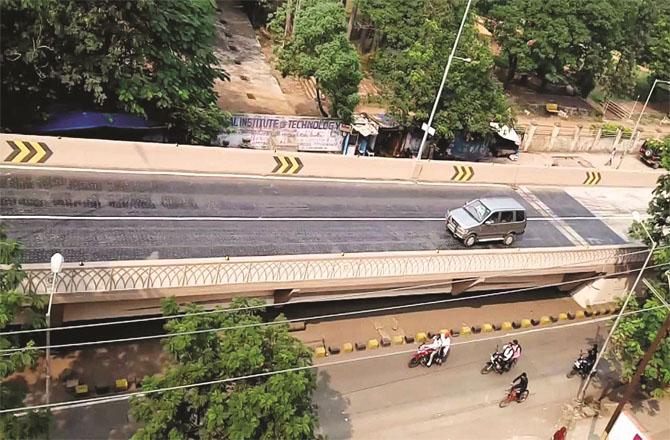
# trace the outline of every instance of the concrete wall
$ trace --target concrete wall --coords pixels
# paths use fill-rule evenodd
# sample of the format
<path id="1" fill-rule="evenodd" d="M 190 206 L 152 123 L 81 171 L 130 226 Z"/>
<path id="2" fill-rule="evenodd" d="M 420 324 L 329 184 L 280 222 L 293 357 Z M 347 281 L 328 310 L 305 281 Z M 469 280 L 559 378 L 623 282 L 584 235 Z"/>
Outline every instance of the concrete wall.
<path id="1" fill-rule="evenodd" d="M 589 306 L 614 302 L 625 295 L 633 285 L 636 275 L 598 279 L 574 290 L 571 294 L 573 298 L 580 306 L 585 308 Z"/>
<path id="2" fill-rule="evenodd" d="M 613 148 L 635 154 L 643 142 L 647 139 L 661 138 L 670 135 L 670 129 L 652 129 L 642 128 L 633 143 L 630 139 L 625 139 L 621 130 L 613 134 L 604 134 L 601 125 L 570 125 L 562 126 L 559 121 L 554 125 L 547 125 L 531 124 L 525 127 L 522 142 L 523 151 L 532 152 L 590 152 L 597 153 L 610 152 Z"/>
<path id="3" fill-rule="evenodd" d="M 577 186 L 594 184 L 588 172 L 597 172 L 599 177 L 595 184 L 603 186 L 654 187 L 662 171 L 639 172 L 616 170 L 591 170 L 582 168 L 528 166 L 482 163 L 463 163 L 447 161 L 416 161 L 412 159 L 377 158 L 308 153 L 294 153 L 166 144 L 0 134 L 0 156 L 4 160 L 3 165 L 61 167 L 69 168 L 180 173 L 302 177 L 315 178 L 389 180 L 444 183 L 485 183 L 519 185 L 546 185 Z M 11 162 L 13 147 L 8 141 L 15 143 L 41 142 L 54 153 L 42 163 L 17 163 L 16 157 Z"/>

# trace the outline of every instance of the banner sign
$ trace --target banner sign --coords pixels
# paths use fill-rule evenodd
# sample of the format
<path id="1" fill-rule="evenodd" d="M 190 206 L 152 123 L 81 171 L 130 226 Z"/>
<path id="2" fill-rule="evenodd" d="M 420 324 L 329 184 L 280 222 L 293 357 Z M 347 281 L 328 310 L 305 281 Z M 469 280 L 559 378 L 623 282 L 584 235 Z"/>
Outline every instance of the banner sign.
<path id="1" fill-rule="evenodd" d="M 281 149 L 303 151 L 334 152 L 341 152 L 343 137 L 340 130 L 341 122 L 335 119 L 272 115 L 248 114 L 237 114 L 232 117 L 230 133 L 222 133 L 217 138 L 218 144 L 223 146 L 252 148 L 257 149 Z"/>

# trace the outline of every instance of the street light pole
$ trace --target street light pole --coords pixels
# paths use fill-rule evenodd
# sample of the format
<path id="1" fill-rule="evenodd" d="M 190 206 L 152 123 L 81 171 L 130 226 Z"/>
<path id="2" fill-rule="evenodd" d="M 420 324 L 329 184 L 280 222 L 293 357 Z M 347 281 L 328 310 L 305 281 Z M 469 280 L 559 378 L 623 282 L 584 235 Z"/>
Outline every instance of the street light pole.
<path id="1" fill-rule="evenodd" d="M 656 249 L 657 244 L 650 234 L 644 222 L 641 222 L 641 217 L 639 213 L 635 211 L 633 214 L 634 219 L 641 225 L 652 244 L 649 252 L 642 267 L 639 272 L 629 293 L 626 297 L 619 313 L 597 356 L 593 366 L 590 371 L 578 394 L 578 400 L 583 401 L 588 387 L 594 374 L 611 338 L 619 323 L 630 300 L 633 295 Z"/>
<path id="2" fill-rule="evenodd" d="M 455 41 L 448 59 L 438 91 L 427 123 L 427 126 L 424 132 L 417 156 L 417 160 L 421 160 L 426 141 L 441 97 L 443 90 L 457 47 L 460 38 L 465 24 L 472 1 L 473 0 L 468 0 L 466 7 Z"/>
<path id="3" fill-rule="evenodd" d="M 53 275 L 46 316 L 46 323 L 47 327 L 46 336 L 46 373 L 45 388 L 46 404 L 50 403 L 51 371 L 51 358 L 50 354 L 51 336 L 51 314 L 53 298 L 55 291 L 57 277 L 61 270 L 64 262 L 64 258 L 60 253 L 56 253 L 51 258 L 51 271 Z"/>
<path id="4" fill-rule="evenodd" d="M 631 142 L 635 142 L 635 137 L 642 117 L 647 107 L 651 97 L 655 88 L 658 83 L 663 83 L 670 84 L 670 81 L 655 79 L 638 118 L 631 134 Z M 631 143 L 631 147 L 633 146 Z"/>

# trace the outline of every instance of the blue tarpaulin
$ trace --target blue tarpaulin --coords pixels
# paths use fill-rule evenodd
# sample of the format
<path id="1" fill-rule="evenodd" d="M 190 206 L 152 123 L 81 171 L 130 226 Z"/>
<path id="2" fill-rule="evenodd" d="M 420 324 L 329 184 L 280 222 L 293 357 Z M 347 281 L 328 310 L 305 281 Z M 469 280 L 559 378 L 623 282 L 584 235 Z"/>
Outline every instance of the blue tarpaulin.
<path id="1" fill-rule="evenodd" d="M 84 111 L 65 111 L 67 112 L 54 113 L 50 114 L 48 122 L 33 127 L 32 131 L 39 133 L 49 133 L 101 129 L 103 128 L 125 130 L 142 130 L 157 129 L 163 127 L 158 124 L 148 121 L 141 117 L 133 115 L 122 113 L 82 112 Z"/>

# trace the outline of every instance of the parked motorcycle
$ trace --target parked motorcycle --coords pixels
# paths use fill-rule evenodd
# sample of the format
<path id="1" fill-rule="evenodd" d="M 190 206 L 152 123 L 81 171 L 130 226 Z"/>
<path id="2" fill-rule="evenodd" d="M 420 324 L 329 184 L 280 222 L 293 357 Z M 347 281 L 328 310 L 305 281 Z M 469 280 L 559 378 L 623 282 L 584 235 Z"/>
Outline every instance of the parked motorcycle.
<path id="1" fill-rule="evenodd" d="M 496 350 L 490 355 L 490 360 L 486 362 L 484 366 L 480 371 L 481 374 L 487 374 L 494 371 L 501 374 L 508 370 L 505 367 L 505 362 L 502 354 L 499 350 L 498 346 L 496 346 Z M 515 365 L 517 359 L 513 359 L 511 363 L 510 368 Z"/>
<path id="2" fill-rule="evenodd" d="M 588 355 L 580 351 L 580 356 L 573 364 L 571 371 L 567 373 L 567 377 L 570 378 L 577 374 L 579 374 L 583 379 L 587 377 L 593 367 L 594 363 L 594 359 L 588 357 Z"/>
<path id="3" fill-rule="evenodd" d="M 502 399 L 499 403 L 499 408 L 503 408 L 507 406 L 514 401 L 520 403 L 526 400 L 529 394 L 529 390 L 525 390 L 525 391 L 519 394 L 515 388 L 510 388 L 506 397 Z"/>
<path id="4" fill-rule="evenodd" d="M 423 344 L 418 347 L 416 352 L 408 362 L 408 368 L 414 368 L 420 365 L 427 366 L 430 356 L 435 350 L 427 345 Z M 434 358 L 434 363 L 441 364 L 445 361 L 449 351 L 447 351 L 442 358 L 437 354 Z"/>

